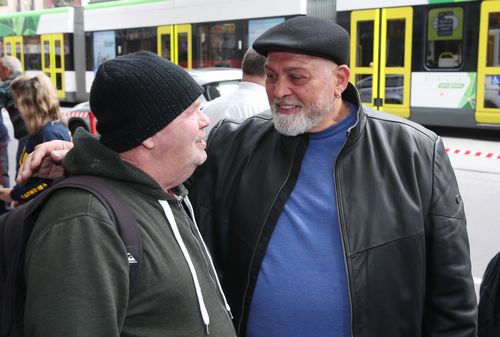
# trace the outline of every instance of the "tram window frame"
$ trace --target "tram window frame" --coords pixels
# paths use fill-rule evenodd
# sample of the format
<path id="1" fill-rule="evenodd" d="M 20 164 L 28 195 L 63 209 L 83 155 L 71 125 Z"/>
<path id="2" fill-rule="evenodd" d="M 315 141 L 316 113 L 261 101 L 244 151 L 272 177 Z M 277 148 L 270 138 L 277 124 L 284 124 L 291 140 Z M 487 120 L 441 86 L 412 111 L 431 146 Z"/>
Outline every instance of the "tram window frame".
<path id="1" fill-rule="evenodd" d="M 440 71 L 455 71 L 464 67 L 465 63 L 465 51 L 464 44 L 465 46 L 466 22 L 466 12 L 462 6 L 447 6 L 445 7 L 431 7 L 426 12 L 426 18 L 425 25 L 426 29 L 425 42 L 424 64 L 426 69 Z M 461 39 L 456 39 L 442 40 L 438 39 L 430 40 L 429 37 L 430 33 L 429 28 L 432 11 L 456 11 L 460 11 L 461 17 Z M 448 50 L 444 50 L 439 53 L 441 55 L 446 54 L 452 56 L 448 62 L 458 62 L 457 64 L 449 66 L 445 64 L 446 59 L 442 57 L 442 65 L 439 64 L 439 57 L 435 57 L 432 59 L 433 63 L 430 63 L 431 59 L 429 59 L 428 55 L 433 53 L 430 50 L 430 43 L 437 41 L 454 41 L 457 45 L 452 51 Z M 456 56 L 456 60 L 452 59 Z"/>
<path id="2" fill-rule="evenodd" d="M 157 27 L 138 27 L 136 28 L 129 28 L 125 29 L 115 30 L 116 52 L 116 56 L 124 55 L 132 52 L 141 51 L 150 51 L 156 54 L 157 52 Z M 139 46 L 134 47 L 130 46 L 132 41 L 139 41 Z M 141 38 L 137 39 L 130 39 L 130 36 L 134 34 L 141 36 Z M 149 48 L 143 44 L 145 43 L 149 44 Z"/>
<path id="3" fill-rule="evenodd" d="M 240 68 L 244 54 L 248 47 L 247 45 L 248 41 L 248 19 L 237 20 L 214 22 L 205 22 L 193 25 L 193 68 L 220 67 Z M 233 30 L 224 28 L 233 26 Z"/>
<path id="4" fill-rule="evenodd" d="M 42 70 L 42 59 L 41 54 L 42 50 L 41 41 L 41 35 L 32 35 L 30 36 L 24 36 L 23 40 L 24 56 L 24 66 L 25 70 Z M 29 45 L 36 46 L 38 49 L 38 53 L 32 53 L 30 49 Z"/>

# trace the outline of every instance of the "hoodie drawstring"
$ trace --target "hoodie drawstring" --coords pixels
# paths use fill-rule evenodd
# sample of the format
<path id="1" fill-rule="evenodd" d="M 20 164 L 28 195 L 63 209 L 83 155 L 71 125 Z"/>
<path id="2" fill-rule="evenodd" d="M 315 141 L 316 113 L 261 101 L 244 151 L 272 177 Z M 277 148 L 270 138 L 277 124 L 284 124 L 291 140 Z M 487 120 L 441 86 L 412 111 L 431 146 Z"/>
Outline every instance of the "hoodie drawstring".
<path id="1" fill-rule="evenodd" d="M 203 296 L 199 282 L 197 274 L 189 254 L 180 234 L 178 227 L 176 223 L 175 218 L 168 202 L 164 200 L 159 200 L 159 202 L 162 207 L 173 232 L 176 240 L 178 243 L 190 270 L 195 288 L 199 306 L 199 308 L 203 321 L 205 325 L 207 334 L 209 334 L 209 326 L 210 320 L 209 315 L 204 302 Z"/>
<path id="2" fill-rule="evenodd" d="M 200 237 L 207 256 L 208 256 L 209 261 L 216 280 L 219 291 L 223 299 L 226 310 L 228 313 L 230 318 L 233 319 L 233 316 L 229 305 L 220 283 L 217 272 L 214 265 L 211 255 L 209 252 L 207 247 L 202 237 L 195 219 L 192 205 L 189 200 L 187 196 L 184 199 L 185 204 L 187 205 L 189 210 L 191 214 L 191 219 L 193 220 L 198 236 Z"/>

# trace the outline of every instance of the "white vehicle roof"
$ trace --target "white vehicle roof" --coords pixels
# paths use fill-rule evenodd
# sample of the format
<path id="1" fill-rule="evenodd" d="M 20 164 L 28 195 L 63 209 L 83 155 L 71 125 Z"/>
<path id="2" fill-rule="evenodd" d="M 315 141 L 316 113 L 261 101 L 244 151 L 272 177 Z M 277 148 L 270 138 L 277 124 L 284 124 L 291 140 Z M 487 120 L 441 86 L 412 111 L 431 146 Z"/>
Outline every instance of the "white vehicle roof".
<path id="1" fill-rule="evenodd" d="M 199 69 L 191 69 L 187 71 L 195 80 L 199 85 L 203 85 L 207 83 L 213 82 L 217 82 L 231 80 L 241 80 L 242 76 L 242 70 L 237 68 L 203 68 Z"/>

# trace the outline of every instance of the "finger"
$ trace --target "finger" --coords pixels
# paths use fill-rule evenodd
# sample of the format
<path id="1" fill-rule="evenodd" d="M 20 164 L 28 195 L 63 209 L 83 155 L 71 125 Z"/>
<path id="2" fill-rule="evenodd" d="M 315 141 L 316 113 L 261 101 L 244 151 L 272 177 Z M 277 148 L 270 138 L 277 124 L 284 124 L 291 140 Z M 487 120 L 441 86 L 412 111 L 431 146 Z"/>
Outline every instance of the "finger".
<path id="1" fill-rule="evenodd" d="M 61 150 L 57 150 L 50 152 L 52 161 L 56 164 L 61 164 L 65 156 L 69 151 L 68 149 L 65 149 Z"/>

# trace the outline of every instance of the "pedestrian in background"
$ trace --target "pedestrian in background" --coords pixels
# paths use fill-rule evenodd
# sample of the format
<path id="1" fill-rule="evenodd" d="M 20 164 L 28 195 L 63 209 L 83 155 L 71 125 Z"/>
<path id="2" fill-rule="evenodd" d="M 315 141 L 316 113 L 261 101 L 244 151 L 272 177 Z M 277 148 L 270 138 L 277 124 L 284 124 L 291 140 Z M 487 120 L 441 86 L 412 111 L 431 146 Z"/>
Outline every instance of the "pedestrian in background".
<path id="1" fill-rule="evenodd" d="M 478 337 L 496 337 L 500 336 L 500 251 L 489 262 L 485 271 L 480 287 L 480 299 L 478 307 Z"/>
<path id="2" fill-rule="evenodd" d="M 14 136 L 18 141 L 18 147 L 16 155 L 16 172 L 18 171 L 20 164 L 20 159 L 28 140 L 29 134 L 24 121 L 20 115 L 15 103 L 14 99 L 12 96 L 11 83 L 18 77 L 22 75 L 22 66 L 20 61 L 16 58 L 12 56 L 4 56 L 0 58 L 0 79 L 3 81 L 0 87 L 0 108 L 5 108 L 8 112 L 10 118 L 14 129 Z"/>
<path id="3" fill-rule="evenodd" d="M 24 75 L 18 77 L 11 83 L 12 96 L 14 97 L 16 108 L 19 112 L 25 124 L 29 134 L 26 145 L 23 150 L 20 160 L 21 165 L 26 156 L 33 151 L 36 145 L 55 139 L 69 141 L 71 138 L 69 130 L 62 121 L 62 117 L 60 111 L 59 103 L 55 89 L 50 79 L 45 74 L 41 73 L 39 75 L 32 77 Z M 50 186 L 51 181 L 47 179 L 36 178 L 32 178 L 25 184 L 21 185 L 17 184 L 12 188 L 6 187 L 0 188 L 0 199 L 8 203 L 13 201 L 16 203 L 23 203 L 28 201 Z"/>
<path id="4" fill-rule="evenodd" d="M 222 119 L 227 118 L 235 120 L 241 120 L 270 109 L 269 104 L 264 85 L 266 76 L 264 66 L 266 58 L 251 48 L 249 48 L 244 55 L 242 65 L 242 79 L 236 90 L 227 95 L 219 97 L 208 103 L 203 109 L 204 113 L 209 117 L 210 123 L 206 130 L 207 137 L 212 128 Z"/>
<path id="5" fill-rule="evenodd" d="M 0 187 L 9 187 L 10 185 L 9 175 L 8 148 L 8 144 L 10 140 L 7 127 L 4 124 L 2 116 L 0 112 L 0 175 L 2 178 L 2 182 Z M 0 200 L 0 214 L 6 213 L 10 208 L 8 204 Z"/>

